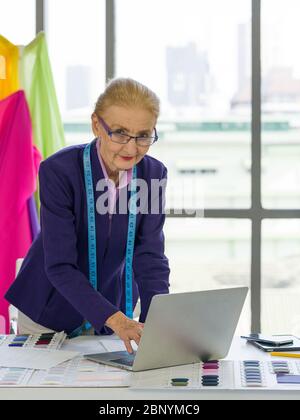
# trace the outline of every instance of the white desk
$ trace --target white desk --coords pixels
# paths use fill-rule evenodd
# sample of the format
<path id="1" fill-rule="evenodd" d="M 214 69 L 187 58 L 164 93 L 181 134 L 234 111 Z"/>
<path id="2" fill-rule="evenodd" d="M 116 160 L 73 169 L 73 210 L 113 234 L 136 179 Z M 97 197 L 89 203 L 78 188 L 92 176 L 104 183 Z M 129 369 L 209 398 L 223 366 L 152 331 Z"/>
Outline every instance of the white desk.
<path id="1" fill-rule="evenodd" d="M 0 387 L 0 400 L 5 399 L 32 399 L 36 400 L 41 399 L 68 399 L 75 400 L 79 399 L 104 400 L 185 400 L 218 399 L 300 399 L 300 391 L 294 390 L 247 389 L 237 390 L 227 390 L 215 388 L 204 389 L 180 389 L 178 388 L 150 390 L 146 389 L 112 388 L 44 387 Z M 242 359 L 273 360 L 271 356 L 251 346 L 244 341 L 236 337 L 233 341 L 230 351 L 226 359 L 231 360 Z M 105 343 L 105 339 L 111 339 L 111 337 L 85 337 L 84 340 L 75 345 L 74 341 L 67 341 L 62 348 L 72 350 L 76 349 L 79 351 L 85 352 L 87 342 L 91 352 L 95 352 L 99 351 L 99 339 Z"/>

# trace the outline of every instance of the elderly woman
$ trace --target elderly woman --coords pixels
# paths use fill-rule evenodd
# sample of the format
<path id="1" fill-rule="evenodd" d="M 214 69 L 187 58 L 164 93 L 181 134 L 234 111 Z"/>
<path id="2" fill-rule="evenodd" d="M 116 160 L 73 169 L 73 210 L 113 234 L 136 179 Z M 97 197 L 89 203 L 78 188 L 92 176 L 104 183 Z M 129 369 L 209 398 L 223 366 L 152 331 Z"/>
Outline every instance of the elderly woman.
<path id="1" fill-rule="evenodd" d="M 147 155 L 150 146 L 158 139 L 155 127 L 159 112 L 159 99 L 150 89 L 131 79 L 114 79 L 108 85 L 97 101 L 92 118 L 92 127 L 95 138 L 91 143 L 64 148 L 42 162 L 39 171 L 41 210 L 41 232 L 32 245 L 23 262 L 20 272 L 4 297 L 19 309 L 18 333 L 43 333 L 63 330 L 72 337 L 82 334 L 110 334 L 114 332 L 124 341 L 127 351 L 132 352 L 131 339 L 138 344 L 151 300 L 154 295 L 169 292 L 169 270 L 168 261 L 164 254 L 163 226 L 165 217 L 163 209 L 164 188 L 160 188 L 151 196 L 153 181 L 161 182 L 166 178 L 167 170 L 161 162 Z M 131 316 L 139 296 L 141 303 L 141 311 L 138 323 Z M 158 211 L 151 212 L 150 202 L 159 200 Z M 139 194 L 139 189 L 144 189 L 148 186 L 147 193 Z M 123 206 L 118 206 L 122 200 Z"/>

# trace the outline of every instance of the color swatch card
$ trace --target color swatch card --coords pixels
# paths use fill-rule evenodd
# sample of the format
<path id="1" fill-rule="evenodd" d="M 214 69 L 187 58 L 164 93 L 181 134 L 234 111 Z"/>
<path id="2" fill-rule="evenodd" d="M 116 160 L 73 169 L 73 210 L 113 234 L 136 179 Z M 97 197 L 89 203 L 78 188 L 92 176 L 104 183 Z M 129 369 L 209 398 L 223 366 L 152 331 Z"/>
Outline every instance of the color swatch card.
<path id="1" fill-rule="evenodd" d="M 99 364 L 79 356 L 79 357 L 59 365 L 46 371 L 35 372 L 29 383 L 30 386 L 56 386 L 61 387 L 65 386 L 78 387 L 128 387 L 130 383 L 130 372 L 125 371 L 120 369 Z"/>
<path id="2" fill-rule="evenodd" d="M 270 356 L 260 360 L 252 359 L 249 352 L 246 360 L 215 360 L 180 366 L 137 372 L 131 372 L 85 359 L 81 354 L 124 350 L 124 343 L 116 337 L 83 336 L 71 339 L 66 339 L 66 333 L 57 333 L 34 335 L 0 335 L 0 387 L 115 387 L 131 387 L 137 389 L 180 389 L 187 390 L 191 389 L 208 390 L 264 390 L 269 389 L 276 390 L 300 390 L 300 359 L 287 358 L 281 357 L 275 358 Z"/>
<path id="3" fill-rule="evenodd" d="M 155 389 L 159 388 L 163 389 L 167 388 L 174 387 L 176 380 L 183 383 L 184 382 L 183 389 L 197 388 L 199 384 L 200 374 L 199 364 L 190 364 L 181 366 L 166 368 L 152 370 L 148 370 L 143 372 L 133 372 L 131 378 L 131 388 Z"/>
<path id="4" fill-rule="evenodd" d="M 15 368 L 0 368 L 0 387 L 22 386 L 26 386 L 28 383 L 34 371 L 29 369 Z"/>
<path id="5" fill-rule="evenodd" d="M 265 366 L 262 361 L 252 360 L 245 360 L 240 362 L 239 366 L 240 370 L 240 374 L 239 378 L 241 381 L 241 387 L 265 387 L 267 382 L 266 375 Z"/>
<path id="6" fill-rule="evenodd" d="M 34 335 L 29 334 L 17 335 L 7 335 L 2 339 L 0 338 L 0 348 L 4 347 L 15 348 L 26 348 L 51 349 L 58 349 L 61 347 L 67 336 L 63 331 L 59 333 L 46 333 Z"/>
<path id="7" fill-rule="evenodd" d="M 269 389 L 276 390 L 300 390 L 300 362 L 292 360 L 261 361 L 253 360 L 231 361 L 216 361 L 138 372 L 131 372 L 90 361 L 80 356 L 71 359 L 46 370 L 38 370 L 15 368 L 0 368 L 0 387 L 15 386 L 50 387 L 128 387 L 146 389 L 197 389 L 201 390 L 208 389 L 225 389 L 230 390 L 234 389 L 263 390 Z M 16 351 L 21 349 L 12 349 Z M 41 354 L 42 350 L 37 352 Z"/>
<path id="8" fill-rule="evenodd" d="M 300 371 L 300 362 L 295 360 L 283 360 L 264 361 L 252 360 L 238 361 L 234 362 L 235 389 L 245 388 L 266 389 L 289 389 L 300 390 L 300 383 L 299 379 Z"/>
<path id="9" fill-rule="evenodd" d="M 204 389 L 213 387 L 220 389 L 231 389 L 234 385 L 234 380 L 232 362 L 228 361 L 211 361 L 209 362 L 199 363 L 179 366 L 167 368 L 151 370 L 143 372 L 133 372 L 131 379 L 131 388 L 155 389 L 159 388 L 162 389 L 179 387 L 183 389 Z"/>
<path id="10" fill-rule="evenodd" d="M 132 388 L 153 389 L 177 388 L 190 389 L 249 389 L 261 390 L 266 389 L 287 389 L 300 390 L 300 362 L 292 360 L 264 361 L 251 360 L 233 361 L 221 360 L 223 361 L 213 361 L 182 366 L 132 373 L 131 384 Z"/>

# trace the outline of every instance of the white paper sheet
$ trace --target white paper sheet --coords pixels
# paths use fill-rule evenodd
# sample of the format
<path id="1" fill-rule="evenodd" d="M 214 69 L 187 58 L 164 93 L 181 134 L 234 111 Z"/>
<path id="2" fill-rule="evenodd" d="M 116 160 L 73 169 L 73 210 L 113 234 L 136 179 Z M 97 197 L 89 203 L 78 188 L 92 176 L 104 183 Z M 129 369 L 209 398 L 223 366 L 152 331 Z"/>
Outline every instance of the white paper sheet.
<path id="1" fill-rule="evenodd" d="M 127 351 L 124 342 L 117 336 L 114 335 L 110 336 L 81 336 L 74 338 L 65 340 L 61 350 L 73 351 L 77 351 L 81 354 L 88 354 L 108 352 L 119 351 Z M 134 350 L 136 350 L 137 346 L 134 341 L 130 341 Z"/>
<path id="2" fill-rule="evenodd" d="M 43 369 L 45 370 L 55 366 L 63 362 L 71 359 L 79 355 L 79 353 L 74 351 L 52 350 L 43 349 L 11 348 L 4 348 L 0 348 L 0 367 L 11 367 L 33 369 Z"/>
<path id="3" fill-rule="evenodd" d="M 63 345 L 62 350 L 71 351 L 76 351 L 81 353 L 79 354 L 98 353 L 104 352 L 107 350 L 102 346 L 100 345 L 99 336 L 81 336 L 74 338 L 65 340 L 64 344 Z"/>
<path id="4" fill-rule="evenodd" d="M 104 348 L 107 352 L 124 351 L 126 351 L 126 349 L 125 345 L 123 341 L 119 339 L 118 340 L 114 338 L 102 338 L 100 343 Z M 137 346 L 135 342 L 133 341 L 131 341 L 132 348 L 136 351 L 137 350 Z"/>

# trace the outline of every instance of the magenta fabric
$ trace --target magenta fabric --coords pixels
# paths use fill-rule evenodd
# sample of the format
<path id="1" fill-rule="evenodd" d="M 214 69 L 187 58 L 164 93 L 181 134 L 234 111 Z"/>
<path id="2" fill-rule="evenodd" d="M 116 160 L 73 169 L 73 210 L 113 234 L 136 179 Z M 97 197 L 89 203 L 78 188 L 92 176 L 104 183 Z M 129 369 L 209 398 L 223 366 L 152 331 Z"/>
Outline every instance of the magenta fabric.
<path id="1" fill-rule="evenodd" d="M 36 189 L 38 168 L 42 156 L 34 145 L 33 147 L 31 121 L 28 107 L 23 90 L 17 92 L 0 101 L 0 316 L 5 318 L 6 323 L 5 328 L 7 334 L 9 330 L 8 303 L 4 298 L 5 293 L 15 278 L 15 268 L 17 258 L 24 258 L 32 242 L 30 219 L 27 202 Z"/>

